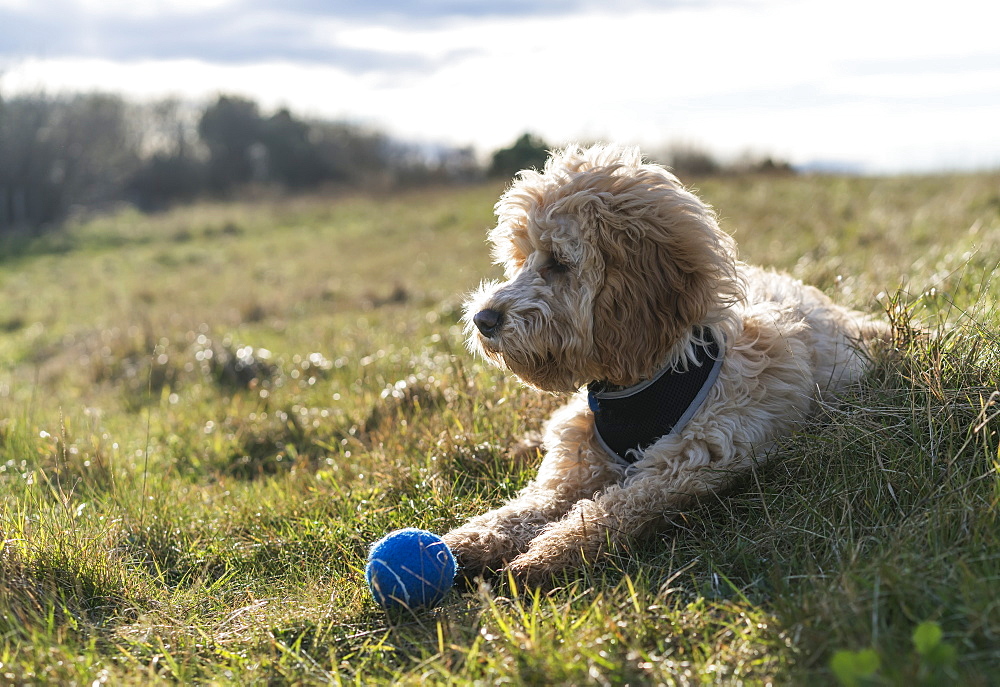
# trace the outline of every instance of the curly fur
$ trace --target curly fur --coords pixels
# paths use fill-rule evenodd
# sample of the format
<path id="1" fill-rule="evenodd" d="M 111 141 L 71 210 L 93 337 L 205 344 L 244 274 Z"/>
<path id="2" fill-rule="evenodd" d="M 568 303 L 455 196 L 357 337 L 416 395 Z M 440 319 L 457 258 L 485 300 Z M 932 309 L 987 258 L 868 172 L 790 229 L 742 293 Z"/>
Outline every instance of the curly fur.
<path id="1" fill-rule="evenodd" d="M 692 499 L 724 489 L 734 476 L 767 457 L 774 442 L 810 414 L 818 395 L 832 396 L 861 377 L 871 343 L 890 337 L 887 323 L 837 305 L 818 290 L 789 277 L 739 263 L 733 239 L 719 228 L 714 212 L 662 167 L 644 163 L 637 149 L 612 146 L 570 147 L 550 157 L 542 172 L 523 171 L 496 205 L 498 224 L 489 237 L 507 281 L 485 282 L 467 303 L 465 319 L 471 348 L 536 389 L 571 394 L 593 380 L 628 387 L 669 366 L 686 367 L 707 328 L 722 345 L 723 365 L 705 403 L 681 432 L 660 438 L 629 467 L 608 455 L 594 436 L 594 420 L 584 394 L 578 393 L 547 422 L 543 442 L 546 450 L 536 478 L 511 501 L 444 535 L 468 575 L 506 567 L 529 582 L 540 582 L 559 571 L 593 561 L 604 551 L 691 504 Z M 496 328 L 483 333 L 473 319 L 484 310 L 500 315 Z"/>

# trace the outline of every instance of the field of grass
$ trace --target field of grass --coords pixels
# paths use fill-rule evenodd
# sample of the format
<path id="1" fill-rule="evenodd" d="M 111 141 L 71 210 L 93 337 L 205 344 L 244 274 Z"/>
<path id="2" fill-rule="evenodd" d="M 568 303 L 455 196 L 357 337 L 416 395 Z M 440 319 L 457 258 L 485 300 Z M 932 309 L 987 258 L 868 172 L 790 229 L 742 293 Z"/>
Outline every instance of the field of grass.
<path id="1" fill-rule="evenodd" d="M 541 590 L 521 590 L 503 578 L 453 592 L 439 609 L 390 619 L 371 600 L 362 575 L 368 545 L 393 528 L 414 525 L 440 533 L 506 499 L 530 479 L 534 465 L 506 448 L 543 421 L 560 400 L 525 390 L 465 351 L 459 321 L 462 296 L 484 276 L 497 276 L 483 241 L 500 187 L 199 205 L 149 217 L 127 211 L 83 222 L 41 241 L 0 244 L 0 673 L 4 683 L 143 684 L 152 683 L 803 684 L 996 684 L 1000 673 L 1000 402 L 1000 268 L 1000 175 L 876 179 L 761 177 L 704 180 L 697 185 L 738 239 L 744 260 L 788 270 L 851 306 L 888 313 L 899 329 L 899 356 L 877 362 L 867 384 L 782 445 L 779 459 L 757 472 L 728 497 L 699 505 L 669 530 Z M 929 340 L 909 335 L 918 324 L 935 333 Z"/>

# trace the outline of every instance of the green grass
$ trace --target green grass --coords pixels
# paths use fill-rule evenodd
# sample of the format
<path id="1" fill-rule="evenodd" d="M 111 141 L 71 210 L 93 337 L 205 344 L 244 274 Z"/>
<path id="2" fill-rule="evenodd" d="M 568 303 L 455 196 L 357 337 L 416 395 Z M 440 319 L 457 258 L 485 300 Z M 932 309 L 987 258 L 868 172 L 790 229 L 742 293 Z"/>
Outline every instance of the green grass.
<path id="1" fill-rule="evenodd" d="M 898 355 L 877 362 L 866 385 L 782 444 L 779 459 L 749 476 L 732 495 L 694 507 L 670 530 L 617 552 L 598 566 L 563 576 L 550 591 L 522 590 L 503 578 L 479 589 L 457 589 L 438 610 L 392 619 L 375 607 L 362 580 L 367 545 L 392 528 L 414 525 L 441 532 L 509 497 L 532 477 L 533 462 L 506 450 L 526 432 L 537 429 L 559 400 L 530 392 L 465 352 L 458 322 L 462 296 L 484 276 L 495 276 L 484 240 L 498 186 L 375 197 L 319 197 L 194 206 L 151 217 L 127 212 L 83 222 L 43 241 L 0 245 L 0 677 L 11 683 L 212 683 L 893 684 L 995 684 L 1000 670 L 1000 495 L 998 434 L 1000 179 L 995 175 L 876 179 L 760 177 L 704 180 L 698 186 L 739 240 L 744 259 L 790 271 L 856 308 L 889 311 L 901 338 Z"/>

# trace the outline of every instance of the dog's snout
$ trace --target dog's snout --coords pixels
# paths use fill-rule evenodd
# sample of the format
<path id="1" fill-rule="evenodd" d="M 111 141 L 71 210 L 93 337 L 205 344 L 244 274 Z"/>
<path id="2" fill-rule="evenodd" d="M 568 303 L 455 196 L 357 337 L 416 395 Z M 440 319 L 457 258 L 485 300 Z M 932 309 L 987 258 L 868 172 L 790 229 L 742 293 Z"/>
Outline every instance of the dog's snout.
<path id="1" fill-rule="evenodd" d="M 476 313 L 473 317 L 473 322 L 480 332 L 484 337 L 491 338 L 497 334 L 503 322 L 503 313 L 499 311 L 491 309 L 485 309 Z"/>

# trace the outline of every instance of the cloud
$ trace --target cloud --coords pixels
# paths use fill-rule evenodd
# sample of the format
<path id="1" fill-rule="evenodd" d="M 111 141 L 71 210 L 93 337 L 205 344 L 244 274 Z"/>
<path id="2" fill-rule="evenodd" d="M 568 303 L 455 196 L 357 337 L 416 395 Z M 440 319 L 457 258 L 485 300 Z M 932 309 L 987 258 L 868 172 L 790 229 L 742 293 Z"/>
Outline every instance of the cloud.
<path id="1" fill-rule="evenodd" d="M 199 7 L 186 0 L 138 0 L 132 3 L 57 0 L 40 4 L 0 0 L 0 58 L 8 61 L 34 57 L 47 59 L 84 58 L 123 61 L 192 59 L 221 64 L 248 64 L 275 61 L 334 65 L 352 73 L 393 72 L 400 74 L 432 70 L 437 63 L 423 54 L 395 49 L 392 45 L 357 46 L 349 39 L 353 32 L 377 26 L 405 29 L 436 27 L 455 20 L 571 15 L 601 5 L 593 0 L 506 0 L 491 2 L 476 0 L 342 0 L 335 2 L 320 0 L 222 0 Z M 625 7 L 645 6 L 649 0 L 631 0 Z M 442 58 L 453 62 L 460 54 L 447 54 Z"/>
<path id="2" fill-rule="evenodd" d="M 248 11 L 238 7 L 225 7 L 197 13 L 183 12 L 156 15 L 92 15 L 76 11 L 49 13 L 0 9 L 0 58 L 21 59 L 28 57 L 57 58 L 96 58 L 120 61 L 195 59 L 213 63 L 232 64 L 278 61 L 332 64 L 356 73 L 385 70 L 398 71 L 424 70 L 433 67 L 424 56 L 387 49 L 364 49 L 339 45 L 336 37 L 344 28 L 282 11 Z"/>
<path id="3" fill-rule="evenodd" d="M 498 0 L 390 0 L 341 0 L 334 2 L 323 0 L 291 0 L 280 5 L 284 10 L 302 16 L 331 17 L 381 23 L 415 25 L 432 25 L 445 20 L 553 16 L 567 15 L 606 8 L 608 4 L 595 0 Z M 663 8 L 685 0 L 664 3 L 653 0 L 620 0 L 615 6 L 615 12 L 652 7 Z M 246 6 L 256 9 L 272 7 L 276 4 L 271 0 L 250 0 Z"/>

